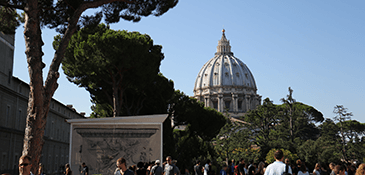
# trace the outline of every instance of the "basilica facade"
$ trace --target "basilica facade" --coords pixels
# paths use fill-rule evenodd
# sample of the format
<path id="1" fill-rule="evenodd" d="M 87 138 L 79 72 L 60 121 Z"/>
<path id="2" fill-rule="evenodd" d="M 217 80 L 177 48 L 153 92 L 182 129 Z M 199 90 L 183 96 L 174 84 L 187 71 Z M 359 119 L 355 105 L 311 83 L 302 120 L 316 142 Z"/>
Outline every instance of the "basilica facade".
<path id="1" fill-rule="evenodd" d="M 257 94 L 257 88 L 256 83 L 252 74 L 248 67 L 242 61 L 235 57 L 231 49 L 230 43 L 225 36 L 225 30 L 222 30 L 222 37 L 218 42 L 217 51 L 214 57 L 204 64 L 199 72 L 195 82 L 194 91 L 194 97 L 200 101 L 204 102 L 205 106 L 213 108 L 223 113 L 227 111 L 232 117 L 237 117 L 242 116 L 250 110 L 254 109 L 261 104 L 261 96 Z"/>

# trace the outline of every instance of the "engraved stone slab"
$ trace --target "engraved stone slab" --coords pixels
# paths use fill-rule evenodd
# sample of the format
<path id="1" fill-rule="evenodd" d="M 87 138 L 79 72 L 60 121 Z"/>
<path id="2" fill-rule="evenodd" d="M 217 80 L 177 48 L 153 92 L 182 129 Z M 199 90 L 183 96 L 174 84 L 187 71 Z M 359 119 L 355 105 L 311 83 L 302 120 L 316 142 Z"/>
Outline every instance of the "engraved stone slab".
<path id="1" fill-rule="evenodd" d="M 122 157 L 126 159 L 127 167 L 131 165 L 135 165 L 139 162 L 149 162 L 157 159 L 162 160 L 163 151 L 163 144 L 162 140 L 163 136 L 163 121 L 167 118 L 167 114 L 161 115 L 153 115 L 139 116 L 89 119 L 70 119 L 66 121 L 71 124 L 70 131 L 70 142 L 69 163 L 74 174 L 78 174 L 81 170 L 81 165 L 84 161 L 89 169 L 89 175 L 98 174 L 105 175 L 113 174 L 116 168 L 116 160 Z"/>

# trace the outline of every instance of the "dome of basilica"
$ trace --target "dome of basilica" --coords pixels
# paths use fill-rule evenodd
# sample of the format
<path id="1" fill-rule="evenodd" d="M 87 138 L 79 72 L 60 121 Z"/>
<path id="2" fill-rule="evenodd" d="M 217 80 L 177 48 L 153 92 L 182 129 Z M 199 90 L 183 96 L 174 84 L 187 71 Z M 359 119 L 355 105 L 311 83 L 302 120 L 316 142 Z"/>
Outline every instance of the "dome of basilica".
<path id="1" fill-rule="evenodd" d="M 230 44 L 225 35 L 225 31 L 223 30 L 221 40 L 218 41 L 217 51 L 214 57 L 204 64 L 199 72 L 195 82 L 194 91 L 194 97 L 205 103 L 205 106 L 209 106 L 214 108 L 223 113 L 226 110 L 233 114 L 241 114 L 246 112 L 251 109 L 255 109 L 261 102 L 261 96 L 256 94 L 257 90 L 256 84 L 253 76 L 247 65 L 233 55 Z"/>

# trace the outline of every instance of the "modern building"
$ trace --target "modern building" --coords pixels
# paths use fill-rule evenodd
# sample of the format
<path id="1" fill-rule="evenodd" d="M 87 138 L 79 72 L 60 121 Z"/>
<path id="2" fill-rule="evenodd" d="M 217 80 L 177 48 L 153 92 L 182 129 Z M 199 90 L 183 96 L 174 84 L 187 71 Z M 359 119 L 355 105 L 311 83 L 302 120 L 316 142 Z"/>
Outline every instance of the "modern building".
<path id="1" fill-rule="evenodd" d="M 204 64 L 199 72 L 195 82 L 194 91 L 194 97 L 200 101 L 204 102 L 206 107 L 211 107 L 221 112 L 229 111 L 227 112 L 233 117 L 243 116 L 247 111 L 254 109 L 261 104 L 261 96 L 257 94 L 257 87 L 253 76 L 247 65 L 233 55 L 230 44 L 225 35 L 225 30 L 223 30 L 221 40 L 218 41 L 217 51 L 214 57 Z"/>
<path id="2" fill-rule="evenodd" d="M 22 152 L 24 134 L 26 121 L 29 90 L 29 85 L 23 81 L 13 76 L 14 36 L 6 35 L 0 32 L 0 174 L 7 172 L 14 174 L 18 174 L 18 162 Z M 48 116 L 44 138 L 45 142 L 42 153 L 41 162 L 44 166 L 45 172 L 47 174 L 56 174 L 69 160 L 70 125 L 64 119 L 80 119 L 85 117 L 74 110 L 71 105 L 65 105 L 54 99 L 52 99 Z"/>

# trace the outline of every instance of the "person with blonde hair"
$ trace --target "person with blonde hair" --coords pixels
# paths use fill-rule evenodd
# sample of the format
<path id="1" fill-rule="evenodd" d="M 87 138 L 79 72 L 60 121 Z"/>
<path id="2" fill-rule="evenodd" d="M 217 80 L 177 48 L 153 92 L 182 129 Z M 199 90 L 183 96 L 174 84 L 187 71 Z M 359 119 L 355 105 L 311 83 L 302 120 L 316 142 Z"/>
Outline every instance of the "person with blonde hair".
<path id="1" fill-rule="evenodd" d="M 356 171 L 356 174 L 354 175 L 365 175 L 365 165 L 363 162 L 362 165 L 361 163 Z"/>

